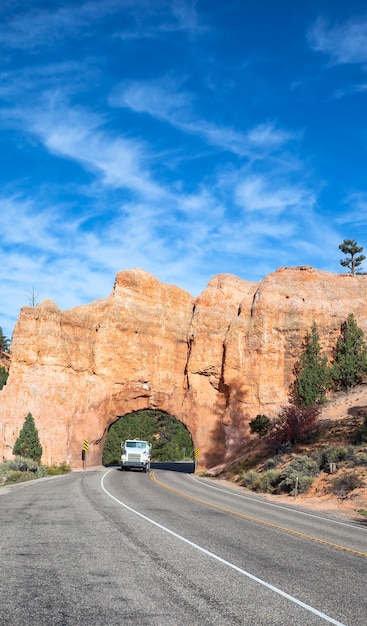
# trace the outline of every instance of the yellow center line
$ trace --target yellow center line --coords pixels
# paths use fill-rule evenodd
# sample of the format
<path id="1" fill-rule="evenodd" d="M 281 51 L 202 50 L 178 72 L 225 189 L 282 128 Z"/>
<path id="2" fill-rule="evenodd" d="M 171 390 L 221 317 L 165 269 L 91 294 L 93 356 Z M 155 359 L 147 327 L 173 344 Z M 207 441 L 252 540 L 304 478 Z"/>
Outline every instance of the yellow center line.
<path id="1" fill-rule="evenodd" d="M 354 549 L 339 545 L 320 538 L 311 536 L 301 532 L 297 531 L 257 518 L 217 505 L 202 499 L 185 493 L 174 488 L 168 486 L 161 482 L 156 477 L 154 469 L 150 474 L 151 480 L 159 486 L 180 496 L 223 512 L 228 513 L 246 520 L 253 522 L 285 532 L 295 535 L 299 537 L 320 543 L 341 550 L 366 558 L 367 558 L 367 554 Z"/>

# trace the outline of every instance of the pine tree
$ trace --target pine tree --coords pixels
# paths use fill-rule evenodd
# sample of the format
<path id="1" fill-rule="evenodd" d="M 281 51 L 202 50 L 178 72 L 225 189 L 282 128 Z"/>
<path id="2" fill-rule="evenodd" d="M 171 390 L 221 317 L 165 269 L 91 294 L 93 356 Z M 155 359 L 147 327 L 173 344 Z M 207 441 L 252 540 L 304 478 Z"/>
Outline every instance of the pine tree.
<path id="1" fill-rule="evenodd" d="M 295 381 L 292 387 L 293 402 L 297 405 L 304 407 L 316 404 L 320 404 L 326 402 L 326 391 L 329 386 L 330 376 L 330 370 L 328 364 L 327 357 L 321 355 L 321 350 L 318 329 L 316 322 L 314 322 L 310 331 L 305 338 L 303 347 L 303 351 L 298 362 L 295 366 Z"/>
<path id="2" fill-rule="evenodd" d="M 347 319 L 341 326 L 341 333 L 336 346 L 332 368 L 332 378 L 334 382 L 334 388 L 348 391 L 353 387 L 361 383 L 367 374 L 367 346 L 364 340 L 364 334 L 357 324 L 353 314 L 350 314 Z"/>
<path id="3" fill-rule="evenodd" d="M 9 352 L 10 340 L 4 335 L 1 326 L 0 328 L 0 352 L 4 352 L 8 353 Z"/>
<path id="4" fill-rule="evenodd" d="M 363 251 L 363 247 L 358 246 L 355 240 L 343 240 L 343 243 L 339 245 L 339 249 L 346 255 L 349 255 L 349 258 L 340 260 L 340 264 L 344 267 L 348 267 L 352 275 L 356 274 L 355 273 L 355 269 L 360 266 L 366 257 L 362 254 L 356 257 L 356 255 Z"/>
<path id="5" fill-rule="evenodd" d="M 31 413 L 28 413 L 25 417 L 25 421 L 13 448 L 13 455 L 30 458 L 39 463 L 42 456 L 42 447 L 38 435 L 38 431 L 35 425 L 34 419 Z"/>
<path id="6" fill-rule="evenodd" d="M 269 418 L 265 415 L 258 414 L 254 419 L 249 422 L 250 432 L 254 434 L 255 433 L 259 435 L 259 438 L 265 437 L 268 433 L 270 428 L 271 423 Z"/>
<path id="7" fill-rule="evenodd" d="M 0 391 L 6 383 L 8 377 L 8 373 L 6 369 L 4 367 L 0 366 Z"/>

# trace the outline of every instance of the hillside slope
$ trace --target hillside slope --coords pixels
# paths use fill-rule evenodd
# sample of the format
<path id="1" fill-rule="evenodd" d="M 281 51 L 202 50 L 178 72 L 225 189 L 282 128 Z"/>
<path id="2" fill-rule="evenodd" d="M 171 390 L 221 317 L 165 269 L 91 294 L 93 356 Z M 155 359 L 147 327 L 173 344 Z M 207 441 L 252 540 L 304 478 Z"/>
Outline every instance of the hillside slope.
<path id="1" fill-rule="evenodd" d="M 362 385 L 347 393 L 337 392 L 323 408 L 320 420 L 322 427 L 320 433 L 312 443 L 295 445 L 290 452 L 282 455 L 282 460 L 276 469 L 281 470 L 289 464 L 294 457 L 300 455 L 315 456 L 315 453 L 332 447 L 343 447 L 354 451 L 355 456 L 359 459 L 359 464 L 348 458 L 338 463 L 333 474 L 322 470 L 307 493 L 277 495 L 262 493 L 262 497 L 269 500 L 300 505 L 314 510 L 340 514 L 367 524 L 367 463 L 360 463 L 361 458 L 367 458 L 367 443 L 355 443 L 367 413 L 367 385 Z M 266 464 L 272 454 L 266 447 L 264 440 L 251 439 L 238 457 L 217 475 L 216 480 L 229 481 L 239 489 L 244 489 L 240 484 L 244 472 L 249 469 L 262 473 L 266 470 Z M 350 490 L 351 478 L 356 479 L 362 485 Z"/>

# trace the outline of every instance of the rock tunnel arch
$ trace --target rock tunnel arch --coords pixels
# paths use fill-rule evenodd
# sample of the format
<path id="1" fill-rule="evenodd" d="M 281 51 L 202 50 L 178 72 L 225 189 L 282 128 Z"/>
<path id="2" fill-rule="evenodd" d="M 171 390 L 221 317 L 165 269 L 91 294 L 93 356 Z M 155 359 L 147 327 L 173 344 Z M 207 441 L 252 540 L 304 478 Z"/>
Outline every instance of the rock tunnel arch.
<path id="1" fill-rule="evenodd" d="M 110 411 L 108 415 L 100 406 L 93 410 L 93 415 L 84 416 L 73 424 L 69 436 L 69 440 L 65 443 L 69 454 L 68 459 L 72 467 L 79 468 L 83 467 L 82 452 L 84 439 L 88 441 L 88 447 L 87 458 L 89 467 L 102 465 L 104 448 L 108 434 L 113 425 L 131 415 L 137 415 L 145 411 L 158 415 L 166 415 L 179 424 L 186 430 L 190 438 L 192 451 L 196 450 L 198 455 L 197 462 L 197 467 L 202 469 L 212 467 L 218 463 L 225 456 L 223 427 L 220 422 L 208 423 L 208 411 L 203 407 L 195 406 L 189 398 L 184 402 L 175 389 L 171 395 L 161 392 L 161 403 L 157 402 L 157 397 L 152 401 L 151 397 L 148 402 L 143 398 L 128 400 L 125 394 L 119 396 L 111 409 L 111 399 L 109 399 Z M 179 405 L 181 412 L 175 411 Z"/>
<path id="2" fill-rule="evenodd" d="M 106 434 L 102 455 L 102 465 L 120 464 L 121 448 L 121 441 L 137 438 L 149 441 L 152 445 L 152 461 L 165 462 L 188 460 L 193 460 L 194 447 L 190 432 L 186 426 L 173 416 L 163 411 L 150 409 L 145 409 L 120 416 L 110 425 Z"/>
<path id="3" fill-rule="evenodd" d="M 43 448 L 42 462 L 49 465 L 66 461 L 74 468 L 82 468 L 81 452 L 84 439 L 89 441 L 89 462 L 100 466 L 106 429 L 118 416 L 146 408 L 163 410 L 174 416 L 189 429 L 194 444 L 200 451 L 198 467 L 205 469 L 227 462 L 238 439 L 247 433 L 249 421 L 262 412 L 272 417 L 287 403 L 293 368 L 306 332 L 315 320 L 325 338 L 325 352 L 330 354 L 340 331 L 340 325 L 351 312 L 362 324 L 362 329 L 367 334 L 366 307 L 367 277 L 361 276 L 346 279 L 344 275 L 333 275 L 304 266 L 281 268 L 258 283 L 251 283 L 228 274 L 220 274 L 211 279 L 206 289 L 196 298 L 180 288 L 162 283 L 145 271 L 136 268 L 117 273 L 112 293 L 106 298 L 68 310 L 61 310 L 53 301 L 45 300 L 36 307 L 22 307 L 13 335 L 9 378 L 0 393 L 0 457 L 11 458 L 13 447 L 28 412 L 33 414 Z"/>

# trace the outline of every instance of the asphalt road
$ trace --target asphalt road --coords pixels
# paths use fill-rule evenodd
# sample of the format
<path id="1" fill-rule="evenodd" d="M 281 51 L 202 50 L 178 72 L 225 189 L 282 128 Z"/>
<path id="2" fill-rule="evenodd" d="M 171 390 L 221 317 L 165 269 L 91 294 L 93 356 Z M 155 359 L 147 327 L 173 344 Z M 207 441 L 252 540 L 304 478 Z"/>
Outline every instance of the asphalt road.
<path id="1" fill-rule="evenodd" d="M 189 466 L 175 464 L 168 470 L 156 465 L 150 474 L 134 471 L 122 472 L 117 468 L 99 468 L 0 489 L 0 626 L 56 625 L 151 626 L 324 625 L 367 626 L 366 584 L 367 580 L 367 527 L 267 503 L 258 498 L 216 485 L 184 472 Z"/>

